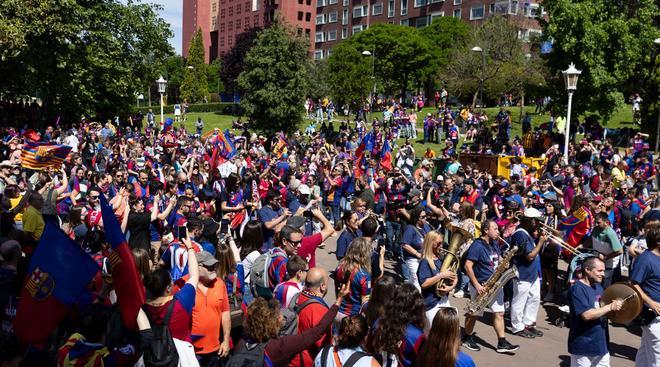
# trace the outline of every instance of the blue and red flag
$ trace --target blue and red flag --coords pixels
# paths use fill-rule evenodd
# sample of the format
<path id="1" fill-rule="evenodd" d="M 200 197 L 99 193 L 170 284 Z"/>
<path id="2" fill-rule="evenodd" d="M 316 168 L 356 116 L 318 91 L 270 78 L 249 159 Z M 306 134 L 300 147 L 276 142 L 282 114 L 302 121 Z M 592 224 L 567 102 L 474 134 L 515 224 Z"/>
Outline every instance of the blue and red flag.
<path id="1" fill-rule="evenodd" d="M 232 138 L 230 133 L 228 129 L 226 129 L 223 134 L 218 134 L 218 142 L 222 145 L 222 149 L 219 153 L 226 159 L 230 159 L 236 155 L 236 149 Z"/>
<path id="2" fill-rule="evenodd" d="M 29 264 L 25 285 L 21 292 L 21 296 L 14 324 L 14 329 L 17 336 L 24 343 L 42 347 L 48 340 L 50 334 L 66 314 L 69 307 L 85 296 L 91 296 L 88 286 L 100 269 L 98 264 L 61 230 L 57 225 L 47 222 L 42 236 Z"/>
<path id="3" fill-rule="evenodd" d="M 593 226 L 593 217 L 589 209 L 582 207 L 573 212 L 565 219 L 559 222 L 559 230 L 565 231 L 564 239 L 570 246 L 574 248 L 581 244 L 585 238 L 590 235 L 590 230 Z M 564 251 L 568 254 L 567 250 Z"/>
<path id="4" fill-rule="evenodd" d="M 381 163 L 380 161 L 381 166 L 387 170 L 392 170 L 392 154 L 391 156 L 392 149 L 388 140 L 385 140 L 385 142 L 382 148 L 381 153 Z"/>
<path id="5" fill-rule="evenodd" d="M 55 144 L 34 142 L 28 141 L 23 147 L 21 154 L 21 166 L 29 169 L 40 170 L 47 167 L 55 167 L 59 168 L 67 157 L 72 148 L 68 146 Z"/>
<path id="6" fill-rule="evenodd" d="M 105 230 L 106 240 L 111 245 L 110 252 L 108 256 L 111 266 L 110 271 L 112 275 L 113 283 L 117 296 L 117 301 L 121 314 L 123 323 L 126 327 L 137 330 L 137 323 L 136 319 L 140 308 L 145 302 L 145 296 L 143 284 L 140 276 L 137 270 L 133 256 L 117 219 L 105 196 L 101 194 L 100 199 L 102 215 Z"/>
<path id="7" fill-rule="evenodd" d="M 173 123 L 174 122 L 173 119 L 169 118 L 167 118 L 164 124 L 163 129 L 166 132 L 172 129 Z"/>
<path id="8" fill-rule="evenodd" d="M 356 150 L 355 154 L 358 159 L 361 159 L 364 154 L 364 152 L 371 152 L 373 149 L 375 145 L 375 136 L 373 132 L 374 131 L 371 131 L 365 135 L 360 144 Z"/>

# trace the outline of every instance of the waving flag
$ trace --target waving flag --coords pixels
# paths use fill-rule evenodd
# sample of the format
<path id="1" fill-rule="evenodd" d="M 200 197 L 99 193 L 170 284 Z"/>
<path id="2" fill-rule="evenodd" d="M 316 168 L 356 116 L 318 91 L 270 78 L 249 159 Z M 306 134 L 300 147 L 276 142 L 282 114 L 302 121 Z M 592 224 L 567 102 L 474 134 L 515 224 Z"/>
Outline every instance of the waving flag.
<path id="1" fill-rule="evenodd" d="M 280 158 L 284 152 L 284 150 L 287 146 L 288 144 L 284 138 L 282 134 L 278 135 L 278 140 L 273 150 L 276 154 L 277 158 Z"/>
<path id="2" fill-rule="evenodd" d="M 21 292 L 21 297 L 14 324 L 14 329 L 17 336 L 24 343 L 40 346 L 46 343 L 50 334 L 67 312 L 68 308 L 83 296 L 89 296 L 90 291 L 87 287 L 99 270 L 99 265 L 60 229 L 54 224 L 47 222 L 41 239 L 32 257 L 28 270 L 25 285 Z"/>
<path id="3" fill-rule="evenodd" d="M 62 163 L 67 157 L 72 148 L 68 146 L 62 145 L 33 142 L 26 142 L 21 153 L 21 163 L 22 167 L 36 170 L 40 170 L 47 167 L 61 167 Z"/>
<path id="4" fill-rule="evenodd" d="M 387 141 L 386 139 L 381 152 L 381 163 L 380 161 L 381 166 L 387 170 L 392 170 L 392 154 L 391 156 L 392 149 L 388 140 Z"/>
<path id="5" fill-rule="evenodd" d="M 575 248 L 583 241 L 586 236 L 588 236 L 593 225 L 593 217 L 591 213 L 588 209 L 581 207 L 559 223 L 559 230 L 565 231 L 564 239 L 571 247 Z"/>
<path id="6" fill-rule="evenodd" d="M 374 131 L 371 131 L 365 135 L 360 144 L 356 150 L 355 154 L 358 159 L 360 159 L 363 157 L 365 150 L 366 152 L 370 152 L 372 151 L 375 144 L 375 136 L 373 132 Z"/>
<path id="7" fill-rule="evenodd" d="M 226 159 L 230 159 L 236 155 L 236 149 L 232 138 L 228 129 L 226 129 L 223 134 L 218 134 L 218 141 L 222 148 L 220 154 Z"/>
<path id="8" fill-rule="evenodd" d="M 169 118 L 167 118 L 164 124 L 164 126 L 163 130 L 166 132 L 172 129 L 173 123 L 174 122 L 173 119 Z"/>
<path id="9" fill-rule="evenodd" d="M 137 270 L 134 259 L 125 237 L 115 216 L 104 195 L 100 195 L 102 215 L 106 238 L 111 247 L 111 251 L 108 256 L 111 266 L 110 272 L 111 272 L 123 323 L 126 327 L 137 330 L 137 315 L 140 308 L 145 302 L 144 289 L 141 278 Z"/>

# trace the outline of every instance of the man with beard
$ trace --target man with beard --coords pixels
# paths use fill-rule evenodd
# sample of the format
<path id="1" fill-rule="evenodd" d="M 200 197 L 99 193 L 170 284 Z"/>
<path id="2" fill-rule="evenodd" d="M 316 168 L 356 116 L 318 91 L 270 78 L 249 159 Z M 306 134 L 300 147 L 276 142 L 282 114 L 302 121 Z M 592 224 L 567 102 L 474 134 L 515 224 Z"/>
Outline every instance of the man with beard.
<path id="1" fill-rule="evenodd" d="M 267 250 L 273 247 L 273 239 L 275 232 L 279 232 L 283 228 L 286 223 L 286 219 L 291 216 L 291 212 L 287 209 L 281 209 L 282 196 L 281 193 L 274 189 L 269 189 L 269 190 L 266 196 L 266 205 L 258 211 L 258 218 L 264 225 L 264 243 L 262 247 L 263 250 Z"/>
<path id="2" fill-rule="evenodd" d="M 218 365 L 219 358 L 225 358 L 230 352 L 230 340 L 231 322 L 230 309 L 226 286 L 222 280 L 218 279 L 216 271 L 219 262 L 208 252 L 202 251 L 195 254 L 199 269 L 199 281 L 196 292 L 195 304 L 192 310 L 192 325 L 191 334 L 200 337 L 193 340 L 196 355 L 202 367 Z M 176 281 L 177 286 L 183 286 L 188 279 L 189 274 Z"/>

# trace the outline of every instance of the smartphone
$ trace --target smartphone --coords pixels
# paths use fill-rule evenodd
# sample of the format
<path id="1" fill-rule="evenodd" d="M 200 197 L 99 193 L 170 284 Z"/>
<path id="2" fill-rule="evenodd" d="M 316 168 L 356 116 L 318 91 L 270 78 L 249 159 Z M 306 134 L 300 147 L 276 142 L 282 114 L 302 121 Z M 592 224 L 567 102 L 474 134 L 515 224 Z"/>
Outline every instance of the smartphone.
<path id="1" fill-rule="evenodd" d="M 187 230 L 186 226 L 178 226 L 177 229 L 177 238 L 182 239 L 187 238 Z"/>

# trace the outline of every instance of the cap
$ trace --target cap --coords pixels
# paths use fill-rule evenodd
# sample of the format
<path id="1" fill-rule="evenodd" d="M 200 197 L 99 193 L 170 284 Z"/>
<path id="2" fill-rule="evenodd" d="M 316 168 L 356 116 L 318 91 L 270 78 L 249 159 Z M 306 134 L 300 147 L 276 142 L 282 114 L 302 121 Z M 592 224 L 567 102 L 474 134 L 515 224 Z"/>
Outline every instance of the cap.
<path id="1" fill-rule="evenodd" d="M 444 181 L 444 177 L 441 175 L 439 175 L 436 177 L 436 181 Z"/>
<path id="2" fill-rule="evenodd" d="M 509 182 L 506 180 L 501 180 L 499 184 L 500 187 L 503 188 L 507 188 L 509 186 Z"/>
<path id="3" fill-rule="evenodd" d="M 422 166 L 426 166 L 430 165 L 430 162 L 426 159 L 424 159 L 421 163 Z"/>
<path id="4" fill-rule="evenodd" d="M 218 260 L 210 253 L 206 251 L 203 251 L 196 253 L 195 256 L 199 265 L 208 266 L 213 266 L 217 264 Z"/>
<path id="5" fill-rule="evenodd" d="M 524 216 L 528 218 L 541 218 L 542 216 L 541 212 L 538 210 L 534 208 L 526 208 L 523 213 Z"/>
<path id="6" fill-rule="evenodd" d="M 408 197 L 412 198 L 413 197 L 417 197 L 421 195 L 421 191 L 418 189 L 411 189 L 408 193 Z"/>
<path id="7" fill-rule="evenodd" d="M 13 167 L 16 165 L 12 163 L 12 162 L 8 160 L 5 160 L 0 163 L 0 167 Z"/>
<path id="8" fill-rule="evenodd" d="M 309 195 L 311 194 L 311 190 L 310 187 L 304 184 L 301 184 L 298 188 L 298 192 L 303 195 Z"/>
<path id="9" fill-rule="evenodd" d="M 286 220 L 286 225 L 289 226 L 299 229 L 303 229 L 302 228 L 307 220 L 302 216 L 293 216 Z"/>

